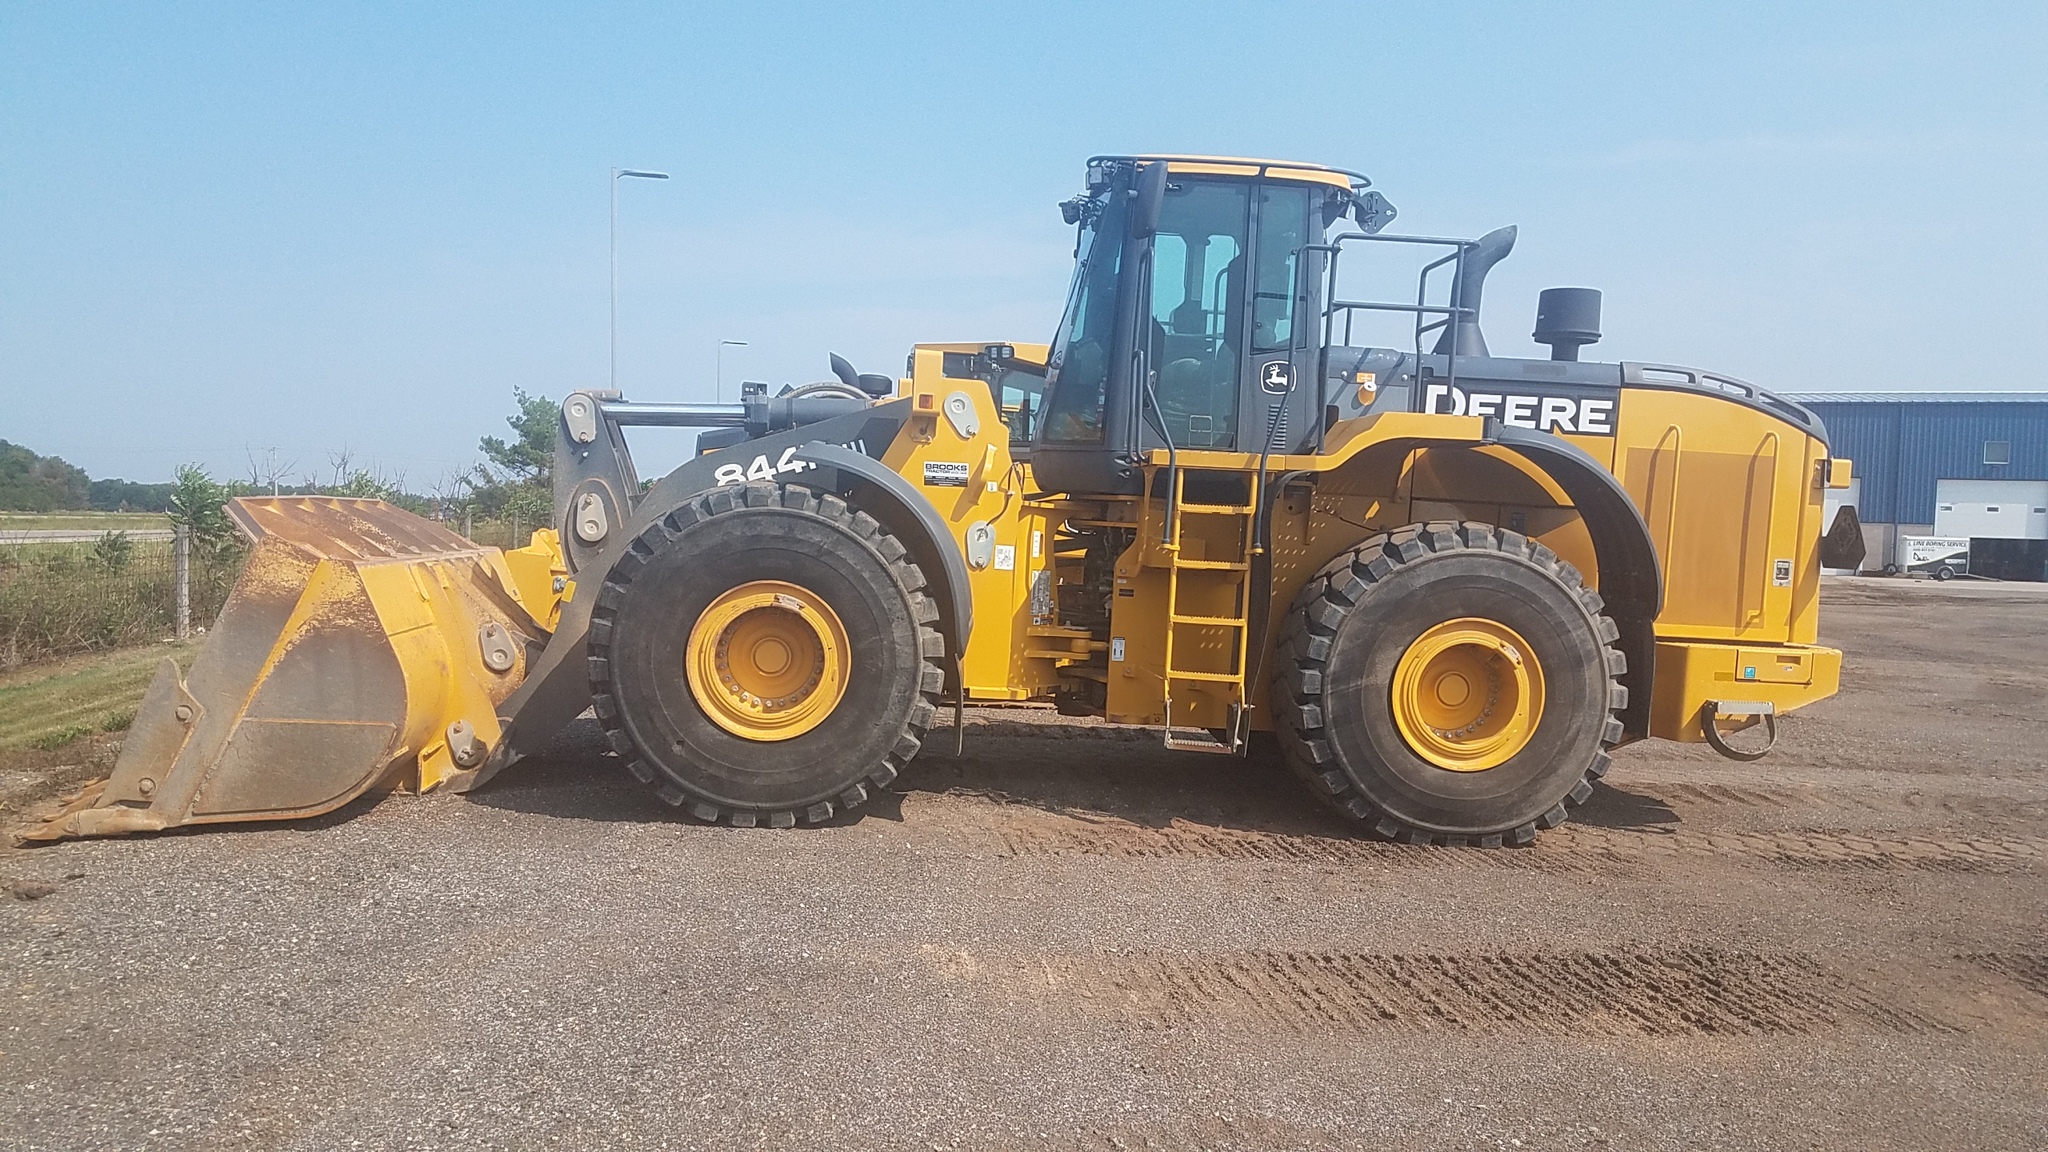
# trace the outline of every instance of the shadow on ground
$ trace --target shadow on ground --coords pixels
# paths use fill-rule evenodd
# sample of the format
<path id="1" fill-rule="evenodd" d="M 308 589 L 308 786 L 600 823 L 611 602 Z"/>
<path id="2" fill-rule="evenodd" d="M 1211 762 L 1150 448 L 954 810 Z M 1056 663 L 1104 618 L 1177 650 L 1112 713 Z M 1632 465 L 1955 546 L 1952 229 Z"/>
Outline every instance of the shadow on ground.
<path id="1" fill-rule="evenodd" d="M 954 757 L 952 728 L 938 728 L 893 788 L 876 796 L 862 809 L 829 822 L 836 825 L 867 819 L 914 822 L 944 818 L 943 811 L 918 811 L 918 797 L 979 799 L 1087 820 L 1115 819 L 1150 828 L 1188 825 L 1283 836 L 1361 837 L 1361 828 L 1321 806 L 1273 755 L 1237 757 L 1168 751 L 1153 731 L 1074 721 L 1035 711 L 996 709 L 969 711 L 965 755 Z M 663 803 L 628 775 L 593 720 L 576 720 L 544 753 L 514 766 L 468 799 L 489 807 L 564 819 L 626 822 L 696 822 Z M 1679 816 L 1663 801 L 1603 784 L 1573 815 L 1576 822 L 1614 829 L 1638 829 L 1676 824 Z"/>

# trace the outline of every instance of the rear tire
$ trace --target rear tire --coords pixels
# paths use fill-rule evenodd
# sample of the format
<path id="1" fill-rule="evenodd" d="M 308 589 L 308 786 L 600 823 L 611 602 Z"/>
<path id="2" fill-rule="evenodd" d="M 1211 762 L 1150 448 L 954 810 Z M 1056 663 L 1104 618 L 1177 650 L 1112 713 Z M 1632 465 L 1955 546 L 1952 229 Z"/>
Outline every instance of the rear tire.
<path id="1" fill-rule="evenodd" d="M 1619 631 L 1573 567 L 1525 536 L 1484 524 L 1437 522 L 1377 535 L 1329 562 L 1297 595 L 1278 642 L 1279 671 L 1270 689 L 1277 734 L 1290 768 L 1327 804 L 1385 837 L 1410 843 L 1491 846 L 1532 843 L 1538 830 L 1560 824 L 1608 769 L 1607 748 L 1620 741 L 1628 690 L 1615 681 L 1627 665 L 1614 643 Z M 1394 698 L 1414 652 L 1430 650 L 1431 638 L 1464 621 L 1484 621 L 1515 642 L 1498 646 L 1520 669 L 1525 656 L 1538 682 L 1526 695 L 1536 702 L 1523 729 L 1490 760 L 1479 756 L 1456 770 L 1446 767 L 1448 741 L 1471 730 L 1431 730 L 1418 742 L 1412 708 Z M 1493 724 L 1494 694 L 1472 727 Z"/>
<path id="2" fill-rule="evenodd" d="M 590 677 L 597 717 L 632 773 L 667 802 L 704 821 L 780 827 L 820 822 L 866 802 L 874 790 L 888 786 L 917 751 L 935 713 L 944 647 L 923 574 L 895 537 L 838 497 L 793 485 L 757 484 L 702 492 L 644 531 L 603 580 L 589 634 Z M 792 734 L 774 733 L 751 739 L 735 732 L 744 722 L 706 709 L 693 690 L 688 667 L 700 620 L 716 619 L 721 596 L 750 584 L 793 586 L 829 609 L 846 647 L 830 711 Z"/>

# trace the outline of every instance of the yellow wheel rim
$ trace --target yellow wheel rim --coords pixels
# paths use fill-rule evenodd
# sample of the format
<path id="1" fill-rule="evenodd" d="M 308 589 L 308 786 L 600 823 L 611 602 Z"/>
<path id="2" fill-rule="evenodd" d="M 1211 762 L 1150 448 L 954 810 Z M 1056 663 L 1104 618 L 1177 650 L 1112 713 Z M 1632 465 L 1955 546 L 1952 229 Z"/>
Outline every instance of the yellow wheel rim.
<path id="1" fill-rule="evenodd" d="M 687 640 L 686 674 L 694 699 L 714 723 L 738 737 L 760 741 L 788 740 L 809 731 L 830 715 L 842 697 L 847 683 L 850 653 L 844 627 L 829 605 L 812 591 L 783 581 L 755 581 L 733 588 L 712 601 L 700 615 Z"/>
<path id="2" fill-rule="evenodd" d="M 1391 690 L 1393 719 L 1412 751 L 1434 765 L 1451 771 L 1478 772 L 1501 765 L 1526 747 L 1540 722 L 1544 704 L 1544 681 L 1540 664 L 1524 640 L 1513 630 L 1497 622 L 1480 618 L 1457 618 L 1429 628 L 1410 645 L 1396 666 Z"/>

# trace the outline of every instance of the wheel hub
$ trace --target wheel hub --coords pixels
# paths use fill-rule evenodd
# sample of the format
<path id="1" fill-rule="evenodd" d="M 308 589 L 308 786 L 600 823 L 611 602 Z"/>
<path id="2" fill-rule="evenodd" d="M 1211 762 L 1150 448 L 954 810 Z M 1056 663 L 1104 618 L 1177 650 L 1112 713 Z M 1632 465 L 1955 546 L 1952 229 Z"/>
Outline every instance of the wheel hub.
<path id="1" fill-rule="evenodd" d="M 830 715 L 845 692 L 851 655 L 843 627 L 830 605 L 812 591 L 789 582 L 753 581 L 725 592 L 705 607 L 687 638 L 685 668 L 691 693 L 706 715 L 719 727 L 736 736 L 757 741 L 788 740 L 809 731 Z"/>
<path id="2" fill-rule="evenodd" d="M 1412 751 L 1430 763 L 1450 771 L 1475 772 L 1499 766 L 1526 747 L 1542 717 L 1544 686 L 1541 668 L 1525 641 L 1512 629 L 1495 621 L 1471 617 L 1448 620 L 1428 629 L 1411 644 L 1397 663 L 1390 692 L 1394 722 Z"/>

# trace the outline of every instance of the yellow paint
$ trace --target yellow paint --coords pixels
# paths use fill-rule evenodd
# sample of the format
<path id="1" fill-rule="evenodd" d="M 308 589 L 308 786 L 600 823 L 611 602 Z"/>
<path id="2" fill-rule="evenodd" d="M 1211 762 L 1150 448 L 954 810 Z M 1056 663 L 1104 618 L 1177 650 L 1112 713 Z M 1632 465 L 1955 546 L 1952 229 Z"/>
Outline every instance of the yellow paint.
<path id="1" fill-rule="evenodd" d="M 1163 501 L 1128 496 L 1024 502 L 1029 467 L 1011 458 L 986 384 L 942 378 L 939 351 L 979 351 L 981 344 L 928 344 L 915 353 L 906 394 L 931 396 L 934 413 L 954 388 L 974 399 L 982 431 L 967 444 L 944 419 L 899 440 L 886 459 L 915 485 L 932 458 L 970 464 L 970 488 L 923 488 L 964 544 L 970 523 L 987 520 L 999 543 L 1018 543 L 1062 525 L 1125 525 L 1136 541 L 1117 561 L 1107 638 L 1097 641 L 1028 614 L 1028 577 L 975 569 L 975 634 L 966 657 L 972 699 L 1026 699 L 1087 678 L 1106 684 L 1106 717 L 1122 724 L 1163 724 L 1169 696 L 1176 726 L 1224 728 L 1232 703 L 1250 703 L 1252 728 L 1272 727 L 1266 692 L 1273 652 L 1237 652 L 1244 581 L 1228 568 L 1247 545 L 1248 515 L 1184 515 L 1176 540 L 1163 531 Z M 1665 606 L 1656 635 L 1683 652 L 1721 652 L 1732 684 L 1737 652 L 1769 657 L 1742 690 L 1788 710 L 1834 692 L 1840 654 L 1815 645 L 1824 446 L 1778 418 L 1696 392 L 1628 386 L 1616 413 L 1616 437 L 1566 437 L 1617 473 L 1647 521 L 1665 575 Z M 1427 521 L 1479 521 L 1525 533 L 1556 552 L 1596 589 L 1600 563 L 1580 513 L 1543 470 L 1509 449 L 1481 443 L 1484 423 L 1474 416 L 1384 412 L 1331 425 L 1324 455 L 1273 455 L 1269 474 L 1304 470 L 1314 478 L 1273 502 L 1272 588 L 1266 633 L 1276 635 L 1297 589 L 1328 561 L 1371 534 Z M 1699 738 L 1666 714 L 1696 715 L 1701 702 L 1732 689 L 1679 669 L 1657 668 L 1657 734 Z M 1180 468 L 1249 477 L 1258 466 L 1255 453 L 1183 449 Z M 1043 564 L 1055 584 L 1081 583 L 1081 558 L 1049 553 Z M 1144 464 L 1163 475 L 1166 451 L 1150 451 Z M 1106 645 L 1123 657 L 1101 660 Z"/>
<path id="2" fill-rule="evenodd" d="M 422 792 L 436 787 L 461 770 L 448 748 L 447 729 L 457 721 L 466 721 L 485 745 L 495 747 L 501 736 L 496 706 L 513 691 L 525 675 L 525 647 L 514 641 L 515 666 L 499 674 L 484 666 L 479 636 L 483 624 L 503 617 L 478 577 L 485 576 L 500 588 L 513 586 L 496 549 L 478 550 L 487 554 L 473 560 L 455 557 L 354 563 L 364 595 L 375 612 L 399 665 L 405 687 L 406 719 L 401 731 L 399 760 L 409 752 L 416 758 L 416 775 L 403 783 Z M 323 569 L 340 562 L 322 561 Z"/>
<path id="3" fill-rule="evenodd" d="M 1817 631 L 1823 491 L 1819 481 L 1826 445 L 1773 418 L 1704 393 L 1648 388 L 1627 390 L 1619 407 L 1614 451 L 1620 478 L 1645 518 L 1665 576 L 1665 605 L 1656 627 L 1660 638 L 1812 644 Z"/>
<path id="4" fill-rule="evenodd" d="M 1298 162 L 1247 158 L 1167 155 L 1147 155 L 1136 157 L 1140 162 L 1165 160 L 1170 174 L 1208 174 L 1247 177 L 1264 174 L 1267 178 L 1320 184 L 1349 189 L 1354 178 L 1318 165 Z"/>
<path id="5" fill-rule="evenodd" d="M 234 710 L 245 713 L 284 658 L 300 645 L 318 645 L 332 632 L 373 620 L 395 657 L 403 682 L 405 715 L 387 765 L 402 774 L 391 783 L 421 791 L 433 789 L 459 770 L 447 746 L 447 729 L 464 720 L 486 746 L 495 746 L 501 735 L 496 709 L 517 687 L 526 674 L 526 647 L 519 636 L 539 636 L 559 612 L 559 597 L 549 584 L 534 585 L 535 560 L 512 561 L 498 549 L 475 546 L 456 552 L 452 535 L 448 552 L 389 559 L 320 558 L 307 571 L 284 561 L 301 554 L 278 541 L 262 541 L 256 555 L 276 555 L 280 560 L 244 577 L 244 585 L 272 580 L 304 580 L 290 615 Z M 494 672 L 484 664 L 480 632 L 489 623 L 507 629 L 514 664 L 507 670 Z M 530 550 L 559 558 L 552 531 L 536 532 Z M 520 562 L 529 565 L 526 579 L 518 575 Z"/>
<path id="6" fill-rule="evenodd" d="M 1707 700 L 1770 702 L 1781 714 L 1825 698 L 1838 691 L 1841 665 L 1840 650 L 1808 645 L 1769 647 L 1669 641 L 1658 643 L 1650 729 L 1652 736 L 1675 741 L 1701 742 L 1701 715 Z"/>
<path id="7" fill-rule="evenodd" d="M 1033 612 L 1031 591 L 1034 580 L 1043 580 L 1049 597 L 1054 578 L 1042 545 L 1053 531 L 1044 506 L 1024 500 L 1031 487 L 1028 467 L 1011 456 L 1007 429 L 988 382 L 977 379 L 957 379 L 944 376 L 944 352 L 979 353 L 990 342 L 917 345 L 899 394 L 913 398 L 914 415 L 881 459 L 923 494 L 946 523 L 963 556 L 971 554 L 968 536 L 976 524 L 986 523 L 992 536 L 986 564 L 968 570 L 974 605 L 974 628 L 961 663 L 970 699 L 1021 700 L 1049 694 L 1059 683 L 1057 659 L 1030 654 L 1029 631 L 1035 626 L 1057 624 L 1053 611 Z M 952 421 L 937 415 L 954 392 L 965 396 L 973 413 L 974 435 L 962 436 Z M 926 464 L 966 464 L 969 474 L 965 486 L 927 483 Z M 1047 349 L 1044 344 L 1013 343 L 1019 358 L 1042 364 Z M 1040 555 L 1033 557 L 1031 541 L 1041 541 Z"/>
<path id="8" fill-rule="evenodd" d="M 1394 722 L 1412 751 L 1436 766 L 1458 772 L 1481 772 L 1506 762 L 1525 748 L 1540 723 L 1545 702 L 1545 684 L 1540 662 L 1521 635 L 1499 622 L 1476 618 L 1455 618 L 1430 627 L 1412 642 L 1396 665 L 1390 690 Z"/>
<path id="9" fill-rule="evenodd" d="M 533 531 L 528 547 L 503 551 L 502 558 L 512 593 L 545 629 L 552 633 L 558 625 L 561 605 L 567 598 L 567 568 L 556 532 L 552 528 Z M 555 587 L 558 580 L 564 584 L 562 588 Z"/>
<path id="10" fill-rule="evenodd" d="M 740 585 L 721 594 L 707 606 L 693 626 L 686 643 L 685 674 L 694 698 L 713 722 L 740 738 L 766 742 L 791 739 L 811 730 L 830 715 L 844 695 L 854 658 L 843 625 L 827 601 L 808 589 L 785 581 L 763 580 Z"/>
<path id="11" fill-rule="evenodd" d="M 1745 648 L 1736 649 L 1735 678 L 1746 681 L 1807 685 L 1813 683 L 1814 649 L 1792 648 Z"/>

